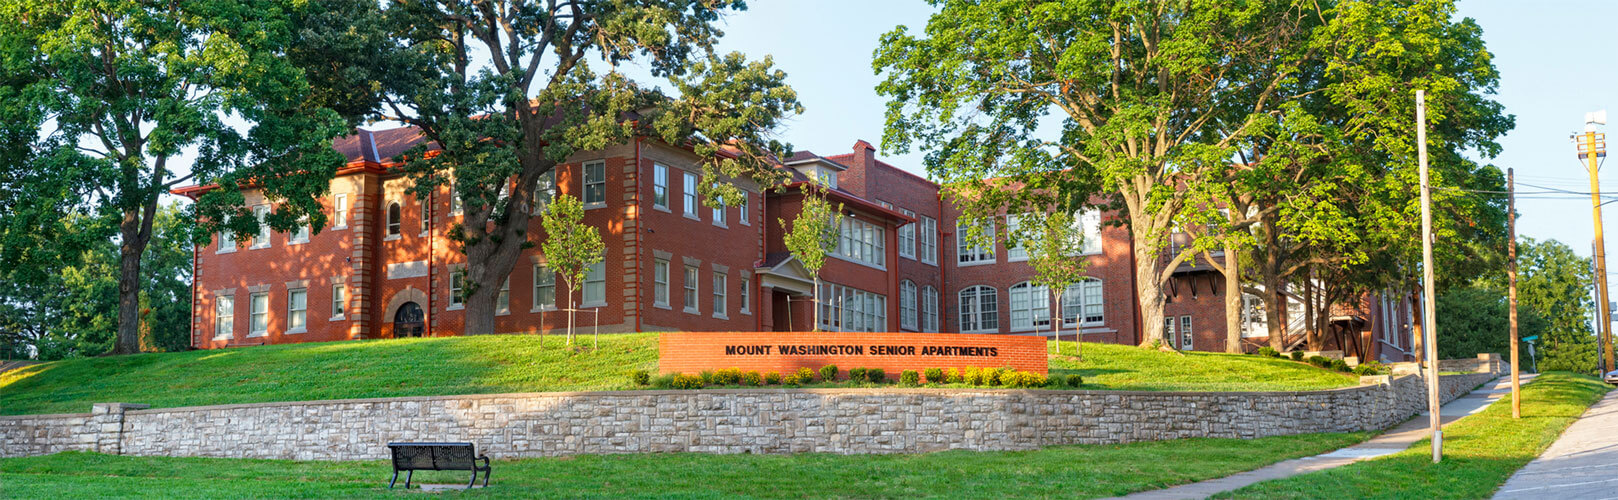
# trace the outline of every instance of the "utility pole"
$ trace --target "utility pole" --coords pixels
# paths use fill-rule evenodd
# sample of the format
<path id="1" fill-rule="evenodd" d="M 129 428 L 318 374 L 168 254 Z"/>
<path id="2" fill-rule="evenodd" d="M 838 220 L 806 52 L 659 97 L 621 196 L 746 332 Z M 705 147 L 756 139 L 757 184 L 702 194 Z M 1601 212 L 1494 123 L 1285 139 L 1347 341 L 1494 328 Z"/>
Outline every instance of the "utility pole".
<path id="1" fill-rule="evenodd" d="M 1592 210 L 1595 233 L 1595 260 L 1596 268 L 1595 279 L 1599 296 L 1598 305 L 1600 326 L 1598 324 L 1598 348 L 1600 352 L 1600 374 L 1613 369 L 1613 352 L 1609 340 L 1611 336 L 1611 318 L 1605 261 L 1602 215 L 1598 177 L 1599 159 L 1606 156 L 1604 134 L 1596 133 L 1596 125 L 1604 125 L 1606 121 L 1606 111 L 1586 113 L 1585 133 L 1575 136 L 1579 158 L 1586 161 L 1591 187 Z"/>
<path id="2" fill-rule="evenodd" d="M 1423 267 L 1424 305 L 1423 310 L 1424 322 L 1423 335 L 1426 339 L 1424 348 L 1427 365 L 1427 392 L 1429 401 L 1432 459 L 1434 463 L 1440 463 L 1442 456 L 1442 438 L 1438 370 L 1436 342 L 1437 336 L 1432 248 L 1433 239 L 1430 202 L 1430 192 L 1425 123 L 1425 90 L 1416 90 L 1416 97 L 1418 154 L 1421 192 Z"/>
<path id="3" fill-rule="evenodd" d="M 1509 237 L 1508 250 L 1508 288 L 1511 380 L 1512 414 L 1514 419 L 1521 419 L 1521 404 L 1518 335 L 1517 268 L 1515 230 L 1515 218 L 1514 169 L 1508 167 L 1508 233 Z"/>

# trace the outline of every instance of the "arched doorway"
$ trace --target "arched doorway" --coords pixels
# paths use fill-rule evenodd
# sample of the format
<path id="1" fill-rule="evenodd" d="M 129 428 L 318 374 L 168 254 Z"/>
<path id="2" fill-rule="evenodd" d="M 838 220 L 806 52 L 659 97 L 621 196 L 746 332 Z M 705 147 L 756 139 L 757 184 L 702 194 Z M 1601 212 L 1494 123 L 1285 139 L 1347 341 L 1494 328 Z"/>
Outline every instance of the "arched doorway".
<path id="1" fill-rule="evenodd" d="M 393 333 L 395 338 L 414 337 L 422 336 L 424 329 L 424 318 L 423 311 L 416 302 L 406 302 L 400 306 L 394 316 L 393 325 Z"/>

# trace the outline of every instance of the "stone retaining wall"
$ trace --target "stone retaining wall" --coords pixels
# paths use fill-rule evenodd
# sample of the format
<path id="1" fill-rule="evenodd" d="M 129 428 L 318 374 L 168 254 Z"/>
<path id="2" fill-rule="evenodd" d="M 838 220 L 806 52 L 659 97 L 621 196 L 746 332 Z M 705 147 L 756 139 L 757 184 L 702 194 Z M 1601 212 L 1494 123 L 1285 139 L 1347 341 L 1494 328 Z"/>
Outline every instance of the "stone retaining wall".
<path id="1" fill-rule="evenodd" d="M 752 453 L 913 453 L 952 449 L 1021 450 L 1064 444 L 1099 444 L 1201 437 L 1248 438 L 1315 432 L 1342 432 L 1381 429 L 1410 418 L 1426 406 L 1425 385 L 1419 375 L 1363 377 L 1364 386 L 1322 391 L 1229 393 L 925 389 L 780 389 L 542 393 L 295 402 L 153 409 L 122 403 L 96 404 L 91 414 L 0 416 L 0 456 L 28 456 L 75 449 L 117 454 L 327 460 L 382 459 L 389 441 L 471 441 L 492 458 L 587 454 L 665 452 Z M 1444 401 L 1458 397 L 1498 375 L 1493 372 L 1440 377 Z"/>

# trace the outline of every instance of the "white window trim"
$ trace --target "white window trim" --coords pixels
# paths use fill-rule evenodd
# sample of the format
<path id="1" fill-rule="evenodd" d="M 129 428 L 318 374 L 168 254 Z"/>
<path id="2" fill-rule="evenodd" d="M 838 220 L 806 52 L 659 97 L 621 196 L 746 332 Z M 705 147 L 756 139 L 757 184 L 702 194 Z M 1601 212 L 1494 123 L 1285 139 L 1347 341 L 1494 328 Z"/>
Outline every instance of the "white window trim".
<path id="1" fill-rule="evenodd" d="M 591 308 L 604 307 L 607 305 L 606 294 L 606 285 L 607 279 L 605 262 L 599 262 L 586 267 L 585 272 L 585 278 L 580 285 L 580 297 L 581 303 L 578 308 Z M 588 276 L 590 271 L 590 267 L 600 266 L 602 278 L 600 281 L 602 288 L 602 299 L 599 301 L 589 301 L 585 299 L 586 292 L 591 282 Z"/>
<path id="2" fill-rule="evenodd" d="M 530 300 L 531 304 L 530 313 L 535 313 L 558 310 L 556 303 L 556 287 L 555 272 L 550 270 L 545 264 L 535 263 L 531 271 L 531 293 Z M 550 288 L 552 300 L 548 303 L 539 303 L 539 296 L 538 292 L 540 280 L 541 269 L 551 276 Z"/>
<path id="3" fill-rule="evenodd" d="M 682 268 L 682 289 L 685 294 L 682 298 L 682 310 L 686 313 L 700 315 L 700 300 L 702 296 L 700 289 L 700 278 L 701 270 L 700 265 L 695 266 L 687 265 Z M 694 306 L 686 306 L 687 297 L 695 297 L 695 299 L 690 301 Z M 696 271 L 693 273 L 687 273 L 692 270 Z"/>
<path id="4" fill-rule="evenodd" d="M 682 171 L 682 215 L 689 219 L 696 220 L 700 220 L 700 209 L 701 201 L 697 187 L 701 181 L 696 174 L 689 172 Z"/>
<path id="5" fill-rule="evenodd" d="M 287 334 L 295 334 L 307 332 L 308 322 L 308 288 L 292 288 L 287 291 L 286 315 L 288 328 L 284 333 Z M 295 328 L 290 327 L 292 318 L 293 307 L 292 293 L 302 291 L 304 298 L 304 304 L 303 315 L 304 313 L 303 325 Z"/>
<path id="6" fill-rule="evenodd" d="M 672 192 L 668 183 L 668 175 L 670 167 L 661 163 L 654 163 L 653 170 L 653 174 L 652 191 L 651 195 L 653 208 L 665 212 L 670 212 L 669 199 Z M 657 190 L 660 186 L 663 190 L 663 203 L 657 203 Z M 662 174 L 661 184 L 659 184 L 658 178 L 658 174 Z"/>
<path id="7" fill-rule="evenodd" d="M 463 310 L 465 307 L 464 298 L 459 297 L 461 290 L 464 290 L 465 280 L 465 266 L 451 268 L 446 284 L 448 288 L 448 293 L 445 310 Z M 455 285 L 455 276 L 461 275 L 461 286 L 459 290 Z"/>
<path id="8" fill-rule="evenodd" d="M 336 306 L 341 302 L 341 310 L 329 318 L 328 321 L 340 321 L 345 320 L 348 302 L 348 296 L 346 283 L 337 283 L 332 285 L 332 295 L 330 298 L 331 305 Z M 343 291 L 341 293 L 342 297 L 341 300 L 337 297 L 339 288 Z"/>
<path id="9" fill-rule="evenodd" d="M 711 275 L 714 282 L 711 288 L 711 297 L 713 301 L 711 308 L 714 311 L 712 316 L 717 319 L 729 319 L 728 314 L 729 309 L 728 304 L 728 274 L 716 271 Z"/>
<path id="10" fill-rule="evenodd" d="M 999 333 L 1000 311 L 998 305 L 999 289 L 985 285 L 972 285 L 964 288 L 957 292 L 957 320 L 962 323 L 961 333 Z M 980 328 L 968 330 L 964 328 L 964 322 L 961 316 L 962 312 L 965 308 L 964 301 L 961 300 L 961 294 L 969 289 L 975 289 L 981 287 L 988 288 L 994 292 L 994 296 L 996 308 L 993 314 L 995 321 L 995 328 Z M 977 317 L 974 323 L 983 324 L 984 311 L 978 310 L 974 305 L 974 313 Z M 980 299 L 974 295 L 974 300 Z"/>
<path id="11" fill-rule="evenodd" d="M 348 197 L 347 193 L 334 194 L 333 209 L 333 215 L 334 223 L 330 230 L 343 230 L 349 228 L 347 223 L 349 207 L 348 206 Z"/>
<path id="12" fill-rule="evenodd" d="M 874 332 L 887 331 L 889 327 L 887 312 L 887 295 L 823 281 L 820 323 L 818 327 L 824 331 L 863 332 Z M 861 328 L 848 328 L 851 319 L 858 319 L 862 320 L 869 316 L 874 324 L 874 329 L 868 330 Z M 846 296 L 853 297 L 853 304 L 842 302 L 841 298 Z M 875 310 L 865 310 L 864 305 L 868 303 L 873 306 Z"/>
<path id="13" fill-rule="evenodd" d="M 297 245 L 309 243 L 312 230 L 311 226 L 308 225 L 307 218 L 299 220 L 304 224 L 288 235 L 288 245 Z"/>
<path id="14" fill-rule="evenodd" d="M 751 287 L 752 283 L 752 278 L 743 276 L 740 280 L 741 284 L 740 290 L 741 296 L 741 305 L 738 312 L 742 315 L 751 315 L 750 303 L 753 295 Z"/>
<path id="15" fill-rule="evenodd" d="M 1081 235 L 1085 241 L 1089 241 L 1091 236 L 1087 228 L 1084 227 L 1085 219 L 1093 217 L 1095 229 L 1094 239 L 1096 242 L 1096 248 L 1092 251 L 1084 251 L 1082 242 L 1081 247 L 1080 256 L 1098 255 L 1104 253 L 1104 243 L 1102 233 L 1101 217 L 1100 212 L 1094 209 L 1086 209 L 1080 211 L 1077 217 L 1074 217 L 1075 223 L 1080 224 Z"/>
<path id="16" fill-rule="evenodd" d="M 998 254 L 996 247 L 997 236 L 993 221 L 989 220 L 987 230 L 990 234 L 991 240 L 987 249 L 987 256 L 976 247 L 970 246 L 963 220 L 957 220 L 956 233 L 956 267 L 967 267 L 994 264 L 998 262 Z M 960 259 L 967 251 L 971 251 L 975 260 L 964 262 Z"/>
<path id="17" fill-rule="evenodd" d="M 920 311 L 919 290 L 915 283 L 909 280 L 902 280 L 900 286 L 900 329 L 919 330 L 920 318 Z M 907 298 L 909 306 L 907 314 Z"/>
<path id="18" fill-rule="evenodd" d="M 255 219 L 257 219 L 260 227 L 259 234 L 253 236 L 253 241 L 249 249 L 263 249 L 271 247 L 271 238 L 273 233 L 267 225 L 265 220 L 270 211 L 269 205 L 257 205 L 253 207 Z"/>
<path id="19" fill-rule="evenodd" d="M 727 207 L 721 199 L 717 206 L 712 208 L 711 216 L 714 226 L 729 229 Z"/>
<path id="20" fill-rule="evenodd" d="M 1007 318 L 1009 331 L 1014 333 L 1037 332 L 1048 331 L 1051 326 L 1050 310 L 1052 298 L 1048 289 L 1034 284 L 1030 280 L 1025 282 L 1017 283 L 1007 288 L 1008 307 Z M 1028 295 L 1031 304 L 1040 299 L 1045 302 L 1043 308 L 1032 306 L 1028 308 L 1030 315 L 1030 324 L 1026 326 L 1020 326 L 1016 324 L 1015 315 L 1017 311 L 1016 304 L 1016 289 L 1021 286 L 1029 287 Z M 1039 323 L 1036 314 L 1043 309 L 1045 315 L 1044 324 Z"/>
<path id="21" fill-rule="evenodd" d="M 914 260 L 918 260 L 916 255 L 919 241 L 917 237 L 917 230 L 920 224 L 919 218 L 917 222 L 909 223 L 899 227 L 896 230 L 896 244 L 898 245 L 897 252 L 899 257 Z M 901 208 L 901 212 L 913 218 L 916 218 L 916 213 L 910 210 Z M 906 252 L 905 242 L 908 233 L 909 248 L 909 252 Z"/>
<path id="22" fill-rule="evenodd" d="M 653 273 L 653 289 L 654 307 L 665 309 L 672 309 L 670 303 L 671 290 L 670 286 L 671 264 L 669 260 L 665 259 L 654 259 Z M 662 264 L 662 282 L 658 283 L 658 265 Z M 663 293 L 661 300 L 658 299 L 657 294 L 660 287 Z"/>
<path id="23" fill-rule="evenodd" d="M 1105 282 L 1099 278 L 1085 277 L 1074 283 L 1070 286 L 1079 288 L 1079 295 L 1078 314 L 1071 320 L 1066 317 L 1065 311 L 1061 311 L 1063 318 L 1063 327 L 1074 327 L 1087 328 L 1100 327 L 1106 325 L 1105 296 Z M 1083 303 L 1084 289 L 1092 283 L 1098 290 L 1099 305 L 1101 309 L 1101 321 L 1087 321 L 1084 308 L 1087 304 Z M 1069 306 L 1068 301 L 1064 299 L 1062 305 L 1064 309 Z"/>
<path id="24" fill-rule="evenodd" d="M 939 244 L 939 237 L 937 227 L 937 220 L 929 216 L 921 215 L 918 222 L 916 250 L 920 261 L 924 264 L 938 266 Z M 931 252 L 922 252 L 922 244 L 924 240 L 922 234 L 926 234 L 926 238 L 930 238 L 931 244 Z"/>
<path id="25" fill-rule="evenodd" d="M 223 254 L 236 252 L 239 245 L 235 238 L 234 233 L 228 230 L 221 230 L 216 236 L 216 254 Z M 229 235 L 229 245 L 226 244 L 226 235 Z"/>
<path id="26" fill-rule="evenodd" d="M 270 322 L 269 301 L 269 296 L 267 291 L 262 292 L 253 292 L 249 294 L 249 333 L 246 338 L 264 337 L 268 335 L 268 326 Z M 263 330 L 254 330 L 253 319 L 253 298 L 262 294 L 265 298 L 265 307 L 264 311 L 265 318 Z"/>
<path id="27" fill-rule="evenodd" d="M 838 228 L 839 234 L 837 246 L 827 256 L 848 262 L 886 271 L 886 232 L 884 227 L 861 220 L 845 218 Z M 878 261 L 867 261 L 856 258 L 852 248 L 844 248 L 843 241 L 848 240 L 851 246 L 859 246 L 867 244 L 859 236 L 867 232 L 866 228 L 870 229 L 869 233 L 875 237 L 869 244 Z M 852 230 L 859 235 L 852 235 L 847 238 L 842 237 L 842 232 L 846 229 Z"/>
<path id="28" fill-rule="evenodd" d="M 214 309 L 214 320 L 213 325 L 214 333 L 213 340 L 228 340 L 234 338 L 234 328 L 235 294 L 226 295 L 221 294 L 215 296 Z M 222 315 L 220 313 L 221 299 L 229 299 L 231 305 L 229 318 L 230 324 L 230 328 L 222 333 L 220 327 Z"/>
<path id="29" fill-rule="evenodd" d="M 1016 246 L 1012 246 L 1011 232 L 1016 230 L 1020 222 L 1020 218 L 1026 214 L 1010 214 L 1006 216 L 1006 230 L 1008 234 L 1006 241 L 1006 252 L 1007 262 L 1024 262 L 1028 261 L 1029 257 L 1025 241 L 1023 245 Z"/>
<path id="30" fill-rule="evenodd" d="M 939 309 L 940 295 L 937 288 L 929 285 L 924 287 L 919 291 L 918 304 L 918 330 L 928 332 L 937 332 L 940 328 L 941 317 Z"/>
<path id="31" fill-rule="evenodd" d="M 738 213 L 738 222 L 742 225 L 747 226 L 751 226 L 750 219 L 749 208 L 751 204 L 750 199 L 750 194 L 744 190 L 742 193 L 742 204 L 738 205 L 737 209 Z"/>
<path id="32" fill-rule="evenodd" d="M 501 289 L 496 291 L 496 316 L 503 316 L 511 314 L 510 299 L 510 276 L 508 274 L 503 283 Z M 502 310 L 500 306 L 500 295 L 505 294 L 505 306 Z"/>
<path id="33" fill-rule="evenodd" d="M 580 177 L 581 189 L 580 193 L 581 201 L 588 196 L 589 180 L 588 182 L 590 166 L 599 166 L 602 174 L 600 184 L 602 188 L 602 200 L 598 202 L 587 202 L 583 203 L 585 210 L 604 208 L 607 206 L 608 193 L 607 192 L 607 168 L 604 160 L 585 161 L 581 165 L 581 173 Z"/>

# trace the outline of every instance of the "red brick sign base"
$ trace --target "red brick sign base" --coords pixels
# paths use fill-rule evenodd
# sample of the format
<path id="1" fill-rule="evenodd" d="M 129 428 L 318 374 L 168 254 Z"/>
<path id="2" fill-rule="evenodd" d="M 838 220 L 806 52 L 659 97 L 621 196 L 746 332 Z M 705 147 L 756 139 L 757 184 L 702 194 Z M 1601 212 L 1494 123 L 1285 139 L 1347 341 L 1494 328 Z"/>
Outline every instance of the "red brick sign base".
<path id="1" fill-rule="evenodd" d="M 660 368 L 661 373 L 688 373 L 733 368 L 749 371 L 790 373 L 804 366 L 816 370 L 825 365 L 836 365 L 842 373 L 851 368 L 882 368 L 890 378 L 897 378 L 902 370 L 922 371 L 927 368 L 1007 367 L 1044 374 L 1048 372 L 1046 341 L 1042 337 L 1024 336 L 957 334 L 804 332 L 663 332 L 659 338 Z"/>

